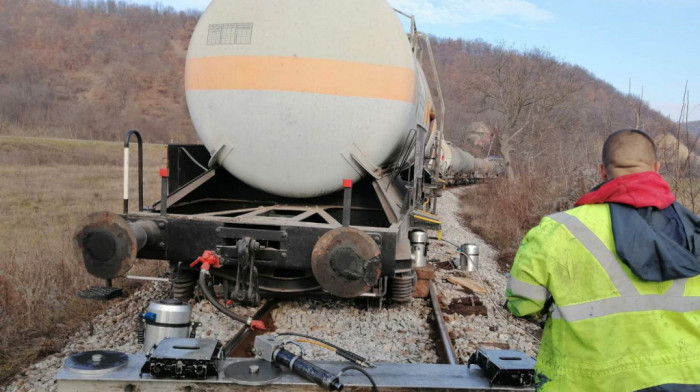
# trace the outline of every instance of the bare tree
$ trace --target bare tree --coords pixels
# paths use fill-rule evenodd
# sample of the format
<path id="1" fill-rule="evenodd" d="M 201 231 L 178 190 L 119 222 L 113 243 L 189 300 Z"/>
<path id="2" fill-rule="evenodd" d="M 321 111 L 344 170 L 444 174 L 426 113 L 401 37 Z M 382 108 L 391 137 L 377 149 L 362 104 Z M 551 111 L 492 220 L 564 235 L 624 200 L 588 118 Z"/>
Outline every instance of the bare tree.
<path id="1" fill-rule="evenodd" d="M 491 55 L 473 59 L 475 72 L 466 88 L 481 95 L 481 113 L 488 117 L 503 156 L 508 164 L 507 177 L 513 180 L 515 173 L 513 162 L 513 148 L 517 143 L 522 150 L 522 141 L 536 132 L 541 132 L 543 127 L 552 127 L 551 117 L 556 117 L 556 111 L 566 109 L 566 100 L 578 89 L 573 67 L 563 65 L 544 51 L 537 49 L 530 50 L 523 53 L 507 49 L 501 45 L 492 49 Z"/>

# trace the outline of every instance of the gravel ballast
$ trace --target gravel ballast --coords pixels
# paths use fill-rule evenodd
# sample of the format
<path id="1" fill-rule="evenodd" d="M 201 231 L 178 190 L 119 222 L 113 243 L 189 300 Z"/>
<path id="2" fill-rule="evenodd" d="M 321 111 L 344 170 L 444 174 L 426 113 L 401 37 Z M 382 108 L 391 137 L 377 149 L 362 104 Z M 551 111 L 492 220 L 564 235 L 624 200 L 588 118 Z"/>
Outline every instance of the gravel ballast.
<path id="1" fill-rule="evenodd" d="M 380 309 L 363 305 L 362 301 L 304 299 L 281 302 L 271 315 L 277 332 L 297 332 L 323 339 L 368 358 L 373 362 L 436 363 L 438 359 L 431 335 L 433 327 L 428 321 L 431 310 L 428 299 L 416 299 L 406 304 L 394 304 Z M 438 215 L 442 218 L 443 238 L 456 244 L 472 243 L 480 247 L 480 262 L 479 273 L 466 273 L 468 277 L 486 287 L 490 294 L 475 294 L 487 309 L 487 316 L 475 315 L 465 316 L 458 313 L 445 314 L 445 320 L 453 338 L 453 343 L 460 362 L 465 363 L 471 353 L 478 347 L 494 347 L 520 350 L 534 357 L 537 351 L 540 328 L 534 324 L 515 319 L 502 309 L 507 278 L 497 268 L 495 250 L 462 225 L 458 216 L 460 209 L 460 188 L 444 191 L 438 202 Z M 76 332 L 71 338 L 61 353 L 52 355 L 26 368 L 4 391 L 56 391 L 56 384 L 52 378 L 60 367 L 64 358 L 77 352 L 100 349 L 118 350 L 127 353 L 138 353 L 141 348 L 136 342 L 136 318 L 147 306 L 149 302 L 166 297 L 169 287 L 167 283 L 148 283 L 127 298 L 116 301 L 102 314 Z M 224 342 L 231 338 L 242 325 L 217 312 L 206 300 L 193 305 L 193 321 L 201 322 L 202 326 L 197 333 L 198 337 L 217 338 Z M 465 274 L 460 270 L 438 268 L 435 277 L 437 291 L 444 305 L 449 305 L 452 301 L 469 295 L 464 289 L 446 281 L 447 276 Z M 443 264 L 453 258 L 459 258 L 455 247 L 443 242 L 432 241 L 429 248 L 428 259 Z M 339 360 L 337 356 L 319 347 L 304 344 L 307 358 Z M 249 317 L 256 311 L 252 308 L 235 307 L 231 309 Z"/>
<path id="2" fill-rule="evenodd" d="M 475 293 L 487 309 L 487 316 L 449 314 L 445 315 L 446 324 L 452 333 L 454 347 L 461 362 L 465 363 L 471 353 L 479 347 L 507 348 L 522 351 L 535 358 L 539 345 L 540 327 L 532 323 L 512 317 L 508 311 L 503 308 L 507 281 L 504 273 L 498 271 L 496 259 L 497 251 L 463 225 L 459 217 L 461 189 L 456 188 L 444 192 L 437 203 L 437 214 L 441 217 L 443 238 L 455 244 L 475 244 L 479 246 L 479 265 L 477 272 L 465 273 L 469 278 L 485 287 L 489 292 L 485 294 Z M 435 278 L 438 294 L 443 298 L 446 305 L 453 300 L 467 295 L 460 287 L 446 281 L 449 275 L 464 273 L 460 271 L 437 269 Z M 428 260 L 448 261 L 459 256 L 454 246 L 443 242 L 433 241 L 429 247 Z"/>

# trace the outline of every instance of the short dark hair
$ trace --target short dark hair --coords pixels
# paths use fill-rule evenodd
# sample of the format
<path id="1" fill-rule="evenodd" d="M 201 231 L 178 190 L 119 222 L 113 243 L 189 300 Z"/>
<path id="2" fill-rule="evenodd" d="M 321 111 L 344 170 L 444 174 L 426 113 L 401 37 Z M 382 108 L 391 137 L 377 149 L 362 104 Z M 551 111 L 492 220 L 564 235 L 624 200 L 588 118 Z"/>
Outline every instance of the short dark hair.
<path id="1" fill-rule="evenodd" d="M 603 146 L 602 157 L 602 161 L 607 169 L 614 160 L 614 155 L 622 146 L 624 142 L 637 135 L 641 136 L 648 141 L 650 148 L 650 156 L 640 156 L 643 160 L 644 158 L 648 159 L 652 162 L 657 160 L 656 150 L 656 146 L 654 141 L 648 133 L 642 130 L 630 128 L 624 128 L 616 131 L 609 135 Z"/>

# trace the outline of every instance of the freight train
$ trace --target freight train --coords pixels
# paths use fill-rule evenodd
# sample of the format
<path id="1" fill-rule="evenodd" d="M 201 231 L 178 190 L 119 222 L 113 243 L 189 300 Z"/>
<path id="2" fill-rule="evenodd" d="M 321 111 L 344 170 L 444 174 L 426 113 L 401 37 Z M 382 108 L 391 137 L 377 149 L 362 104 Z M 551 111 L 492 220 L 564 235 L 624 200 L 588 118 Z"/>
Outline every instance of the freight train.
<path id="1" fill-rule="evenodd" d="M 412 17 L 405 20 L 411 25 L 407 33 L 398 13 L 383 0 L 332 1 L 328 0 L 272 1 L 245 0 L 213 0 L 194 29 L 188 51 L 185 76 L 187 105 L 202 145 L 169 144 L 161 200 L 144 209 L 141 190 L 138 210 L 128 210 L 128 145 L 135 132 L 128 132 L 125 142 L 124 209 L 122 213 L 93 212 L 75 234 L 75 246 L 89 273 L 108 281 L 125 274 L 137 258 L 168 260 L 174 272 L 174 295 L 187 298 L 198 284 L 209 295 L 214 284 L 221 284 L 225 298 L 256 305 L 261 296 L 278 296 L 328 294 L 339 297 L 388 297 L 399 302 L 411 300 L 415 268 L 425 264 L 425 228 L 439 228 L 439 218 L 433 214 L 438 190 L 445 178 L 493 170 L 494 162 L 476 158 L 445 141 L 442 130 L 444 112 L 439 85 L 435 86 L 438 99 L 434 100 L 421 64 L 424 60 L 435 71 L 428 38 L 417 31 Z"/>

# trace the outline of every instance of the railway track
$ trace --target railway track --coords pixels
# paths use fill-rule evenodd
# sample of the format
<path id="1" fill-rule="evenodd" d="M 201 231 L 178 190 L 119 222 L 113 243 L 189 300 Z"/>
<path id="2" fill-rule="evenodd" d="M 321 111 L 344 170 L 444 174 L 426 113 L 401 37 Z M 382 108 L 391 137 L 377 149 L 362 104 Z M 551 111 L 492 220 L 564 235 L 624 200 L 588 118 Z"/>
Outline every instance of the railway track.
<path id="1" fill-rule="evenodd" d="M 437 363 L 450 364 L 454 365 L 459 363 L 454 347 L 450 338 L 450 334 L 443 315 L 435 286 L 431 282 L 430 289 L 429 305 L 431 309 L 431 322 L 433 329 L 430 334 L 434 340 L 434 345 Z M 237 357 L 242 358 L 253 357 L 252 349 L 255 337 L 262 334 L 273 332 L 275 331 L 254 331 L 243 325 L 238 331 L 224 346 L 224 351 L 227 357 Z M 257 320 L 263 320 L 267 325 L 271 325 L 272 318 L 272 311 L 279 306 L 279 302 L 270 300 L 260 307 L 254 314 L 253 318 Z M 313 334 L 313 332 L 301 331 L 296 332 Z"/>
<path id="2" fill-rule="evenodd" d="M 429 300 L 415 299 L 409 303 L 370 311 L 353 301 L 308 299 L 280 302 L 266 311 L 276 332 L 304 332 L 349 349 L 376 362 L 437 364 L 450 362 L 442 351 L 449 352 L 440 336 L 450 336 L 454 350 L 451 356 L 459 363 L 465 363 L 471 353 L 478 347 L 488 346 L 521 350 L 533 357 L 536 353 L 537 342 L 531 335 L 537 333 L 537 327 L 517 320 L 506 321 L 498 312 L 497 306 L 502 306 L 505 279 L 495 266 L 495 251 L 480 242 L 482 263 L 480 274 L 493 299 L 494 304 L 483 294 L 468 294 L 461 288 L 446 281 L 449 276 L 457 274 L 455 270 L 438 268 L 433 288 L 442 305 L 442 317 L 434 317 L 435 309 Z M 74 353 L 88 350 L 109 349 L 135 355 L 142 349 L 136 342 L 136 316 L 152 301 L 165 298 L 170 287 L 166 283 L 147 284 L 128 297 L 113 302 L 105 313 L 97 317 L 73 336 L 62 350 L 29 367 L 9 387 L 8 391 L 56 391 L 56 385 L 52 378 L 60 367 L 64 358 Z M 193 306 L 193 320 L 204 324 L 197 332 L 198 337 L 215 338 L 228 343 L 227 349 L 249 350 L 251 343 L 247 334 L 239 334 L 241 325 L 222 315 L 203 300 Z M 439 214 L 444 217 L 443 230 L 451 241 L 458 243 L 481 241 L 465 230 L 455 217 L 460 205 L 455 189 L 444 192 L 438 207 Z M 479 313 L 466 315 L 455 312 L 453 304 L 466 296 L 480 299 L 489 312 L 485 315 Z M 450 258 L 456 256 L 453 248 L 447 245 L 436 243 L 429 247 L 428 259 L 434 264 L 448 264 Z M 306 350 L 307 358 L 312 360 L 339 361 L 338 356 L 315 346 Z M 233 310 L 248 317 L 261 310 L 236 306 Z M 437 326 L 433 320 L 444 320 L 444 328 Z M 241 338 L 248 344 L 239 344 Z"/>

